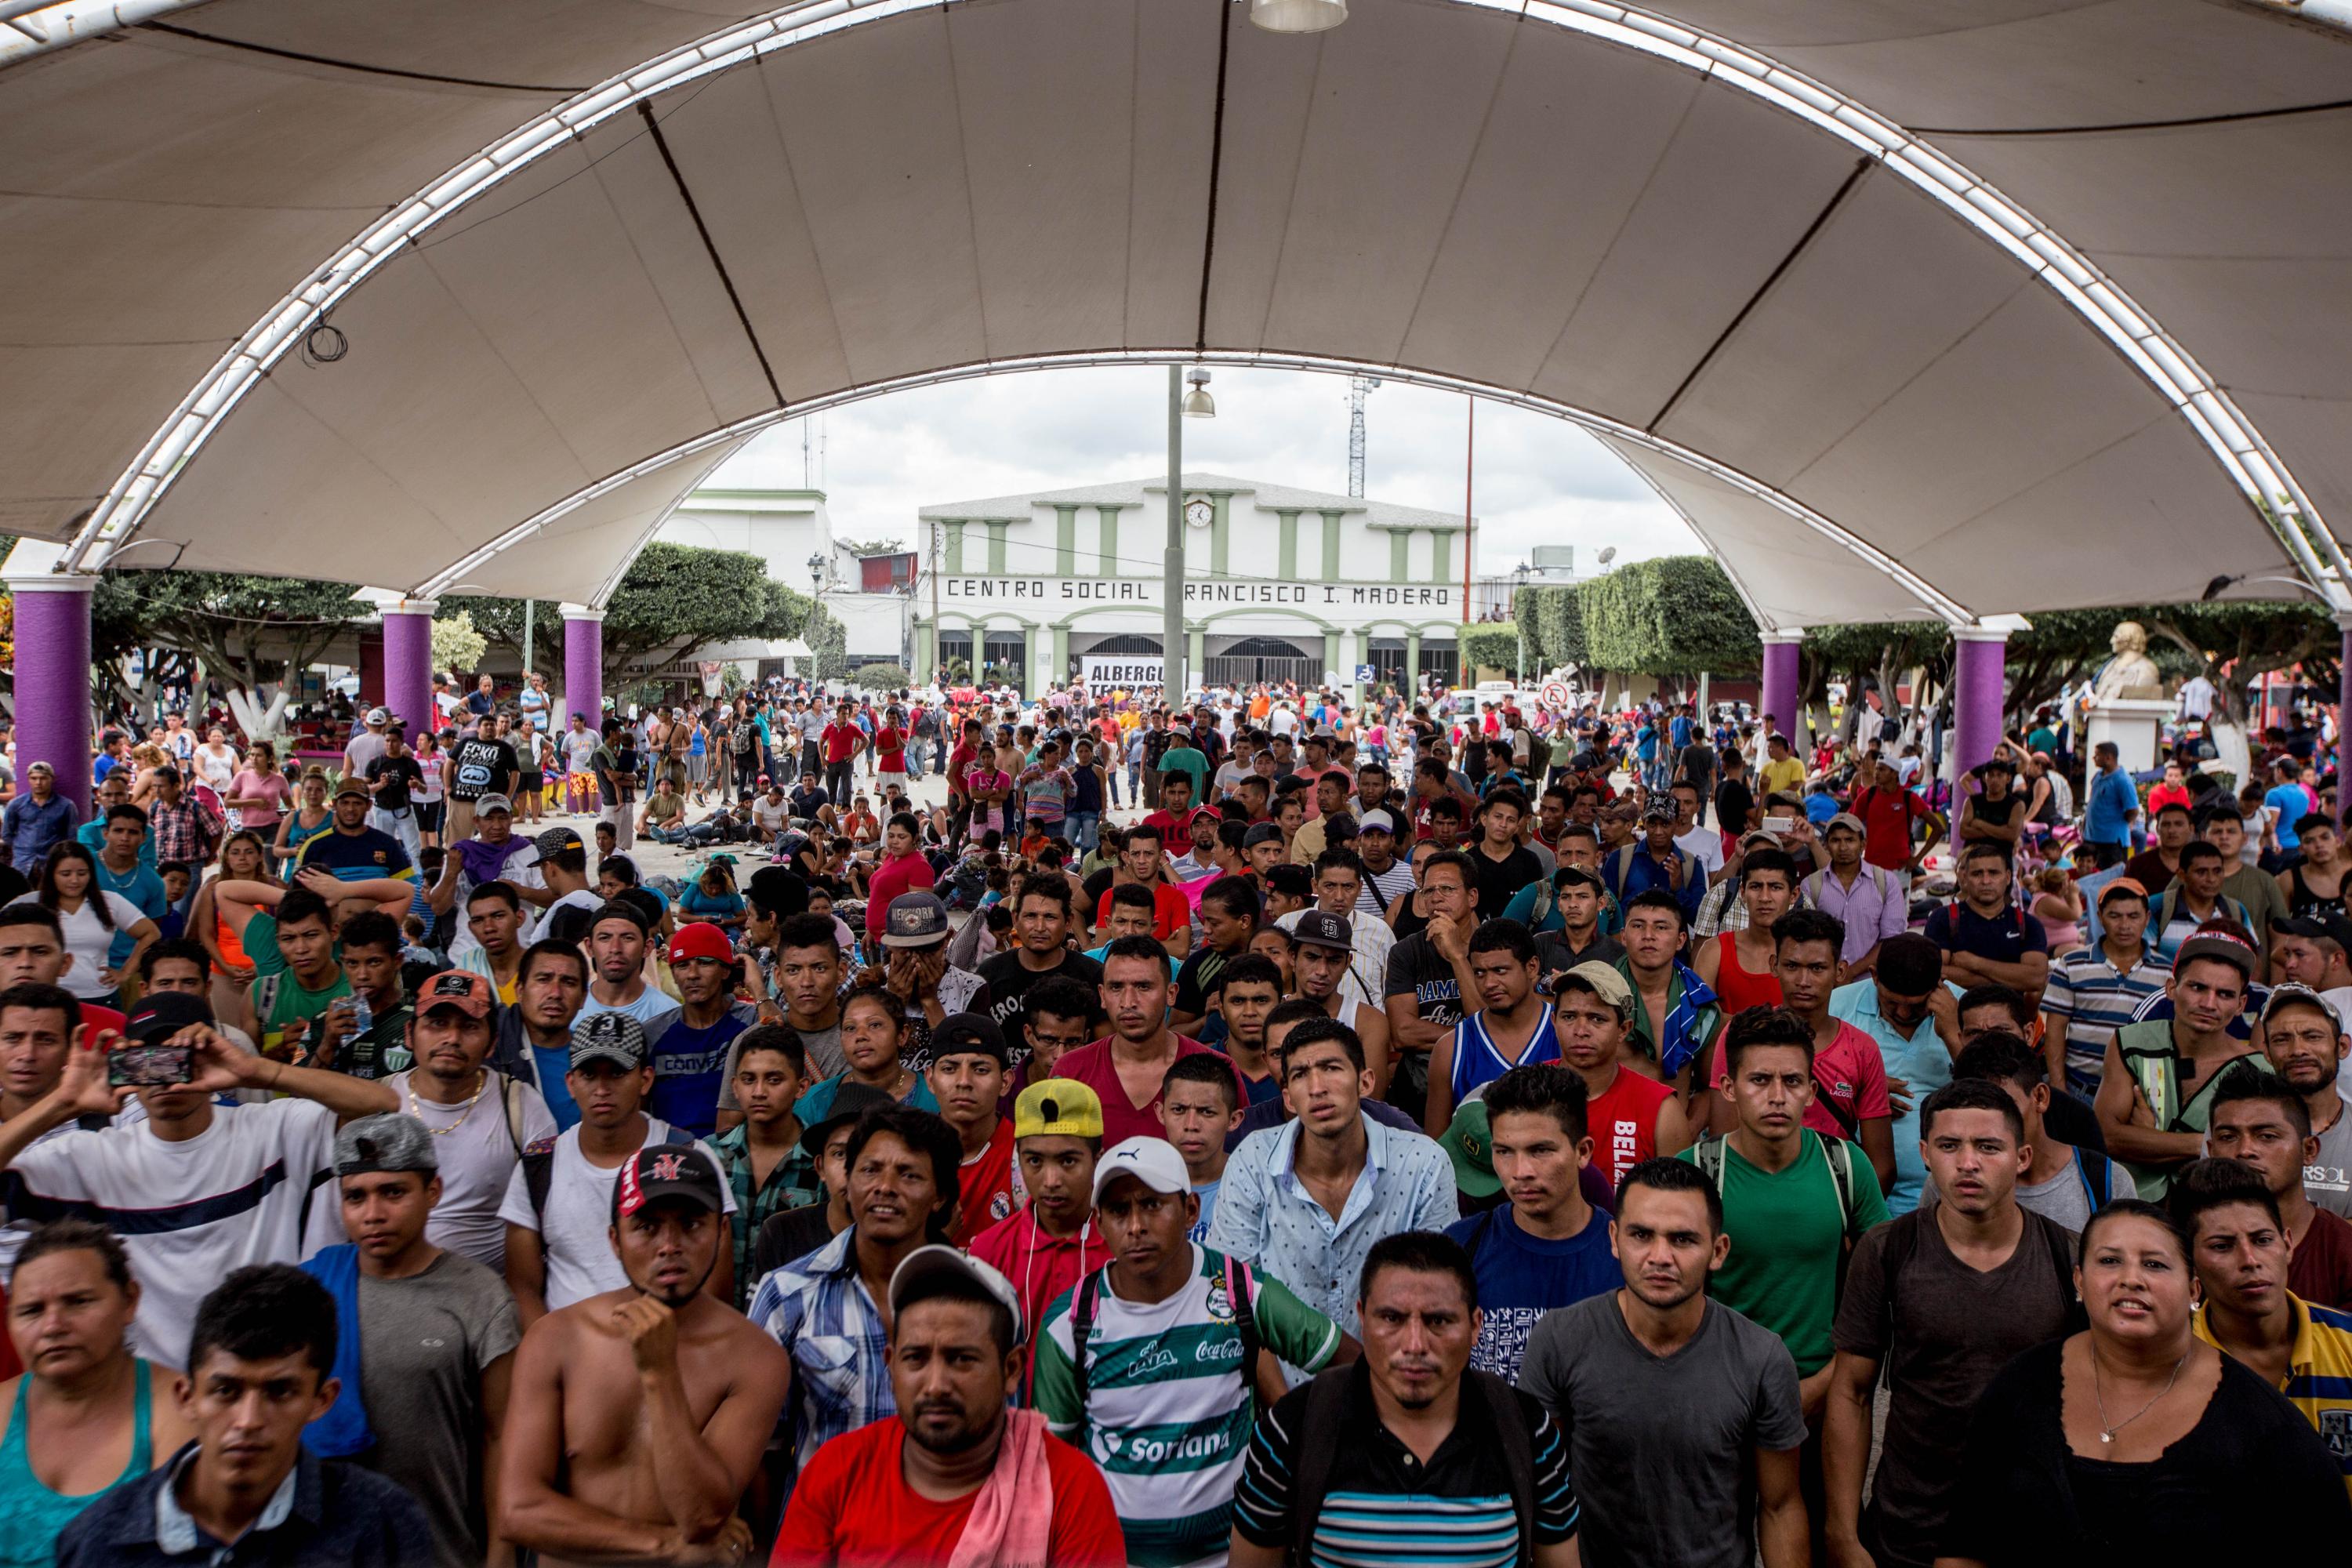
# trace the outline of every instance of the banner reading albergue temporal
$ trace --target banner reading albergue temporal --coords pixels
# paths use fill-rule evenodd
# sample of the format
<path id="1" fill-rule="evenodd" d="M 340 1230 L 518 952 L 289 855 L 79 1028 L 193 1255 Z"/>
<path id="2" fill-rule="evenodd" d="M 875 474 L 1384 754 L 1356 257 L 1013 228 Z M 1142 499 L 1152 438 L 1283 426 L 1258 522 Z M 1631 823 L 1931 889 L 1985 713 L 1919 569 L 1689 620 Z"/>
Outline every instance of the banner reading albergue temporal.
<path id="1" fill-rule="evenodd" d="M 1090 696 L 1099 699 L 1117 689 L 1133 690 L 1140 687 L 1158 687 L 1164 682 L 1164 659 L 1154 656 L 1103 656 L 1085 655 L 1081 656 L 1082 674 Z"/>

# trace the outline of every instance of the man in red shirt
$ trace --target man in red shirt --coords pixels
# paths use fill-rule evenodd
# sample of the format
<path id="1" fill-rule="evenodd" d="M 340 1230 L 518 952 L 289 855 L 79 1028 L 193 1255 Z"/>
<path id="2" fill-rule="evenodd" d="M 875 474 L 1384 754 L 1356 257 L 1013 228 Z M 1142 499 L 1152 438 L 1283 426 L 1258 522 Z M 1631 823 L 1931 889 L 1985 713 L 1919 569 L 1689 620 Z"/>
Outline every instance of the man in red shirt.
<path id="1" fill-rule="evenodd" d="M 1014 1282 L 1024 1320 L 1036 1321 L 1055 1299 L 1109 1259 L 1108 1249 L 1093 1218 L 1092 1176 L 1104 1142 L 1104 1114 L 1100 1099 L 1085 1084 L 1054 1076 L 1034 1082 L 1016 1098 L 1013 1120 L 1016 1157 L 1028 1196 L 1028 1205 L 975 1235 L 968 1250 Z M 1030 1366 L 1019 1374 L 1024 1395 L 1034 1368 Z"/>
<path id="2" fill-rule="evenodd" d="M 981 1232 L 1008 1218 L 1028 1200 L 1016 1162 L 1013 1124 L 999 1111 L 1008 1073 L 1006 1042 L 997 1026 L 982 1014 L 963 1013 L 946 1017 L 929 1032 L 932 1058 L 926 1076 L 942 1118 L 958 1135 L 962 1150 L 960 1175 L 960 1204 L 950 1238 L 957 1247 L 968 1247 Z"/>
<path id="3" fill-rule="evenodd" d="M 1554 1029 L 1560 1045 L 1562 1065 L 1580 1077 L 1587 1091 L 1587 1129 L 1593 1144 L 1591 1162 L 1613 1192 L 1627 1171 L 1649 1158 L 1677 1153 L 1693 1141 L 1686 1116 L 1671 1086 L 1622 1068 L 1621 1060 L 1633 1002 L 1631 985 L 1612 963 L 1589 960 L 1559 974 L 1554 982 Z"/>
<path id="4" fill-rule="evenodd" d="M 903 791 L 908 784 L 905 752 L 908 738 L 901 711 L 894 706 L 886 711 L 883 721 L 872 740 L 876 756 L 877 787 L 885 791 L 895 782 Z"/>
<path id="5" fill-rule="evenodd" d="M 819 738 L 825 767 L 825 785 L 829 797 L 837 805 L 848 801 L 852 793 L 853 761 L 867 744 L 866 733 L 855 721 L 853 704 L 845 699 L 836 705 L 835 717 L 823 731 Z"/>
<path id="6" fill-rule="evenodd" d="M 1105 1141 L 1114 1144 L 1134 1136 L 1162 1136 L 1161 1095 L 1166 1070 L 1179 1058 L 1209 1050 L 1197 1041 L 1172 1032 L 1167 1023 L 1171 981 L 1166 956 L 1150 938 L 1132 936 L 1113 940 L 1104 956 L 1099 991 L 1112 1030 L 1108 1037 L 1064 1056 L 1053 1068 L 1057 1078 L 1077 1079 L 1099 1098 Z M 1237 1091 L 1247 1093 L 1237 1079 Z"/>
<path id="7" fill-rule="evenodd" d="M 898 1414 L 850 1432 L 820 1448 L 798 1479 L 771 1559 L 771 1568 L 883 1568 L 891 1564 L 966 1563 L 1060 1568 L 1115 1568 L 1128 1560 L 1123 1535 L 1102 1474 L 1084 1454 L 1048 1434 L 1039 1412 L 1007 1409 L 1006 1394 L 1020 1379 L 1026 1317 L 1003 1272 L 948 1247 L 929 1245 L 910 1255 L 893 1274 L 887 1292 L 893 1319 L 888 1368 Z M 1051 1506 L 1041 1512 L 1011 1500 L 1049 1497 Z"/>
<path id="8" fill-rule="evenodd" d="M 1903 788 L 1893 763 L 1882 757 L 1876 762 L 1873 784 L 1854 791 L 1847 808 L 1864 822 L 1865 829 L 1864 862 L 1884 868 L 1908 882 L 1946 828 L 1946 820 L 1916 794 Z M 1915 851 L 1911 840 L 1911 825 L 1916 819 L 1927 822 L 1927 834 Z"/>
<path id="9" fill-rule="evenodd" d="M 1146 816 L 1142 822 L 1157 828 L 1164 844 L 1185 844 L 1189 842 L 1191 825 L 1197 816 L 1215 815 L 1192 803 L 1192 779 L 1188 773 L 1169 770 L 1161 774 L 1162 807 Z"/>
<path id="10" fill-rule="evenodd" d="M 1149 818 L 1127 829 L 1122 858 L 1125 880 L 1152 889 L 1155 910 L 1154 934 L 1170 955 L 1180 960 L 1189 955 L 1192 904 L 1169 877 L 1164 854 L 1164 831 Z M 1108 922 L 1111 888 L 1120 879 L 1115 871 L 1107 880 L 1099 871 L 1088 882 L 1087 890 L 1096 894 L 1095 927 Z"/>

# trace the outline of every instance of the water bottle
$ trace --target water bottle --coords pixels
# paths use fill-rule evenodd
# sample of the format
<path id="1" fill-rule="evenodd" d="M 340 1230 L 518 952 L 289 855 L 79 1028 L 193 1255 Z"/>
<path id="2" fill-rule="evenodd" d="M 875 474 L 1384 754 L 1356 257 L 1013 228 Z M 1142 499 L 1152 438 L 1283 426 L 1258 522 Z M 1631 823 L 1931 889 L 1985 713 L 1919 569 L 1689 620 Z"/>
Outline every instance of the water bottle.
<path id="1" fill-rule="evenodd" d="M 373 1028 L 373 1008 L 364 997 L 355 993 L 350 998 L 351 1037 L 354 1038 L 364 1037 Z"/>

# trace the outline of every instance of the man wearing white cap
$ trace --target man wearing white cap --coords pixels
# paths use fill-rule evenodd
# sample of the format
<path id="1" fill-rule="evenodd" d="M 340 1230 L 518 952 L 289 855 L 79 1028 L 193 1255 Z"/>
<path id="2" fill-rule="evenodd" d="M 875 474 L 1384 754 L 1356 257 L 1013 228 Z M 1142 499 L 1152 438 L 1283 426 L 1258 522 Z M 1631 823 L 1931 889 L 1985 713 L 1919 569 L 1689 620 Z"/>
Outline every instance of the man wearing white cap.
<path id="1" fill-rule="evenodd" d="M 1076 1449 L 1049 1434 L 1038 1411 L 1007 1409 L 1006 1393 L 1019 1382 L 1024 1326 L 1016 1292 L 1000 1271 L 942 1245 L 928 1245 L 910 1252 L 894 1269 L 887 1291 L 892 1321 L 887 1366 L 896 1412 L 835 1438 L 808 1459 L 791 1497 L 770 1563 L 777 1568 L 877 1563 L 956 1563 L 966 1568 L 1114 1568 L 1130 1559 L 1102 1475 Z"/>
<path id="2" fill-rule="evenodd" d="M 1362 871 L 1362 888 L 1358 898 L 1360 910 L 1383 919 L 1397 899 L 1411 894 L 1414 885 L 1412 869 L 1407 859 L 1395 855 L 1397 821 L 1393 814 L 1384 807 L 1365 811 L 1359 819 L 1355 847 Z"/>
<path id="3" fill-rule="evenodd" d="M 1048 1307 L 1037 1337 L 1035 1404 L 1055 1435 L 1078 1446 L 1103 1469 L 1132 1562 L 1173 1564 L 1222 1563 L 1228 1540 L 1232 1499 L 1254 1419 L 1254 1392 L 1272 1402 L 1286 1392 L 1283 1377 L 1264 1352 L 1310 1373 L 1359 1356 L 1357 1342 L 1277 1282 L 1187 1239 L 1200 1209 L 1182 1159 L 1165 1139 L 1139 1135 L 1107 1152 L 1094 1172 L 1094 1203 L 1113 1258 Z"/>

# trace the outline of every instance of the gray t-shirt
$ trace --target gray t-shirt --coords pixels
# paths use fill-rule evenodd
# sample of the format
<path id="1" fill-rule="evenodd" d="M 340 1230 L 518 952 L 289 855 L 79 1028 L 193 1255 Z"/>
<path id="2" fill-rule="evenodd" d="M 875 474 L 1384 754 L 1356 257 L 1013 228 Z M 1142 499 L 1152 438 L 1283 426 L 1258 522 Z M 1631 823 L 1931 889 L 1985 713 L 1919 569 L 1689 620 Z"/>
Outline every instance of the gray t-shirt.
<path id="1" fill-rule="evenodd" d="M 839 1022 L 824 1030 L 794 1030 L 803 1043 L 808 1072 L 804 1080 L 810 1085 L 845 1071 L 847 1064 L 840 1044 Z M 739 1065 L 741 1034 L 729 1047 L 716 1108 L 722 1110 L 740 1111 L 740 1107 L 732 1087 Z"/>
<path id="2" fill-rule="evenodd" d="M 2317 1152 L 2314 1161 L 2304 1169 L 2306 1196 L 2315 1205 L 2352 1220 L 2352 1105 L 2343 1105 L 2331 1126 L 2317 1135 Z"/>
<path id="3" fill-rule="evenodd" d="M 480 1489 L 483 1373 L 519 1345 L 520 1334 L 515 1305 L 503 1280 L 472 1259 L 446 1250 L 421 1274 L 392 1280 L 362 1275 L 358 1282 L 362 1345 L 361 1394 L 378 1441 L 362 1462 L 404 1488 L 424 1509 L 432 1526 L 438 1568 L 463 1568 L 484 1561 L 488 1536 Z"/>
<path id="4" fill-rule="evenodd" d="M 1593 1568 L 1747 1568 L 1752 1558 L 1750 1452 L 1794 1450 L 1806 1439 L 1795 1363 L 1779 1338 L 1730 1309 L 1709 1300 L 1694 1338 L 1668 1357 L 1658 1357 L 1633 1337 L 1612 1290 L 1545 1315 L 1530 1334 L 1517 1386 L 1549 1409 L 1570 1439 L 1571 1469 L 1583 1512 L 1580 1533 L 1584 1562 Z"/>
<path id="5" fill-rule="evenodd" d="M 1981 1272 L 1957 1259 L 1944 1239 L 1935 1209 L 1927 1207 L 1868 1232 L 1854 1247 L 1832 1332 L 1836 1351 L 1884 1362 L 1890 1399 L 1882 1455 L 1869 1504 L 1870 1517 L 1889 1554 L 1901 1561 L 1932 1561 L 1942 1540 L 1970 1415 L 1993 1376 L 2015 1357 L 2065 1332 L 2073 1290 L 2070 1271 L 2061 1272 L 2057 1254 L 2073 1255 L 2073 1238 L 2031 1210 L 2011 1258 L 1996 1268 Z"/>

